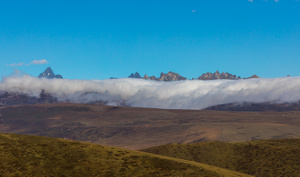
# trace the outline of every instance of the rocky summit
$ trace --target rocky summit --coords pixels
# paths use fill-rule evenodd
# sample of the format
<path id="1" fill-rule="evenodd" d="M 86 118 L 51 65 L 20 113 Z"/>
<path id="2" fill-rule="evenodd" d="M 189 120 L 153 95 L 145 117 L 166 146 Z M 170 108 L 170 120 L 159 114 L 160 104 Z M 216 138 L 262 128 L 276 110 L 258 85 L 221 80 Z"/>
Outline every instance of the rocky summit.
<path id="1" fill-rule="evenodd" d="M 62 76 L 58 74 L 59 75 L 55 75 L 51 68 L 50 67 L 46 68 L 46 69 L 43 73 L 39 73 L 41 74 L 37 77 L 41 78 L 54 79 L 54 78 L 63 79 L 63 77 Z"/>
<path id="2" fill-rule="evenodd" d="M 232 74 L 226 72 L 225 74 L 224 72 L 220 73 L 219 71 L 214 72 L 216 73 L 212 73 L 208 72 L 204 74 L 203 74 L 196 79 L 201 80 L 209 80 L 224 79 L 234 80 L 241 79 L 241 77 L 239 76 L 237 77 L 236 75 L 232 75 Z"/>
<path id="3" fill-rule="evenodd" d="M 152 76 L 148 77 L 146 73 L 145 76 L 142 78 L 145 79 L 160 81 L 174 81 L 185 80 L 188 78 L 180 76 L 178 73 L 175 73 L 171 71 L 170 71 L 166 74 L 162 72 L 161 73 L 160 77 L 158 78 L 157 78 L 154 76 Z"/>
<path id="4" fill-rule="evenodd" d="M 182 80 L 186 80 L 187 78 L 181 76 L 177 73 L 175 73 L 171 71 L 170 71 L 166 74 L 163 73 L 163 71 L 158 79 L 160 81 L 175 81 Z"/>

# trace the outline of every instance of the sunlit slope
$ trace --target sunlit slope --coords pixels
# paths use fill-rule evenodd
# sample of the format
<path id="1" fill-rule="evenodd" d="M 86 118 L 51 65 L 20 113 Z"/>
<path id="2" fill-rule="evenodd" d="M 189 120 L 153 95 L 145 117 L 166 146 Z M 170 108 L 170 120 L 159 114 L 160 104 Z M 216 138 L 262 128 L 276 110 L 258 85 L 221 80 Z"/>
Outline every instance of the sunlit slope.
<path id="1" fill-rule="evenodd" d="M 272 140 L 261 140 L 246 142 L 235 143 L 215 142 L 208 142 L 185 144 L 171 144 L 159 146 L 143 150 L 142 151 L 173 157 L 185 159 L 220 167 L 229 169 L 240 172 L 262 177 L 271 176 L 300 176 L 300 139 L 276 139 Z"/>
<path id="2" fill-rule="evenodd" d="M 0 174 L 4 176 L 92 176 L 178 176 L 248 176 L 240 173 L 207 165 L 189 161 L 145 153 L 144 152 L 132 151 L 124 149 L 73 141 L 54 138 L 34 136 L 9 134 L 0 134 Z"/>

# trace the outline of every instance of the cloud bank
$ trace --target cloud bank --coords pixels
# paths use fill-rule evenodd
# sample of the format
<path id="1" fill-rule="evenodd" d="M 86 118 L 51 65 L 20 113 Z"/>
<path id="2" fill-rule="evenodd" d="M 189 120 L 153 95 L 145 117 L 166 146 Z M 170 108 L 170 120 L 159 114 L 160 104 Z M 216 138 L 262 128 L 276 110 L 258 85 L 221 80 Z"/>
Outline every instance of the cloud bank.
<path id="1" fill-rule="evenodd" d="M 26 76 L 5 77 L 0 84 L 0 91 L 17 92 L 27 94 L 31 96 L 39 97 L 42 89 L 54 96 L 60 101 L 69 101 L 77 103 L 88 103 L 98 101 L 105 101 L 109 105 L 124 105 L 136 107 L 162 108 L 177 109 L 202 109 L 214 105 L 238 102 L 251 102 L 255 103 L 268 102 L 274 102 L 278 103 L 285 102 L 296 102 L 300 100 L 300 77 L 290 77 L 266 79 L 232 80 L 216 80 L 210 81 L 192 80 L 169 82 L 162 82 L 139 79 L 132 79 L 126 78 L 122 79 L 100 80 L 79 80 L 57 79 L 41 79 L 25 75 Z"/>

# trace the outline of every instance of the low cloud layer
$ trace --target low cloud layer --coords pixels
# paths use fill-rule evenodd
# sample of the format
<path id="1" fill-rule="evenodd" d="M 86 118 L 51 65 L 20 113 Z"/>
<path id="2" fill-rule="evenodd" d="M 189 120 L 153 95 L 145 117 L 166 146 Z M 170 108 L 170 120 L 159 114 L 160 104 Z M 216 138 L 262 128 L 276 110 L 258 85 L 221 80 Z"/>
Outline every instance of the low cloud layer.
<path id="1" fill-rule="evenodd" d="M 216 80 L 210 81 L 192 80 L 169 82 L 162 82 L 139 79 L 130 79 L 126 78 L 122 79 L 100 80 L 79 80 L 57 79 L 41 79 L 25 75 L 26 76 L 10 77 L 3 78 L 0 84 L 0 91 L 5 91 L 23 93 L 32 96 L 38 97 L 43 89 L 61 101 L 69 101 L 77 103 L 86 103 L 98 101 L 104 101 L 111 105 L 126 105 L 136 107 L 165 108 L 176 109 L 202 109 L 214 105 L 237 102 L 252 102 L 256 103 L 267 102 L 274 102 L 278 103 L 285 102 L 296 102 L 300 100 L 300 77 L 290 77 L 266 79 L 232 80 Z"/>

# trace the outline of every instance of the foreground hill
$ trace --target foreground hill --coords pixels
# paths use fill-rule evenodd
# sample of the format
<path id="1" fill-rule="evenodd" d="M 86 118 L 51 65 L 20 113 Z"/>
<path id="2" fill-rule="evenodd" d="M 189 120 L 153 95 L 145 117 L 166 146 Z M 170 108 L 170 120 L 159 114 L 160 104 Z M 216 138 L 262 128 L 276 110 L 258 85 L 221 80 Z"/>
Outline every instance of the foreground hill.
<path id="1" fill-rule="evenodd" d="M 286 138 L 291 138 L 300 137 L 300 112 L 295 111 L 285 112 L 238 112 L 222 111 L 200 110 L 172 110 L 141 108 L 104 106 L 72 104 L 41 104 L 37 105 L 13 106 L 0 107 L 0 132 L 37 135 L 44 136 L 63 138 L 112 146 L 122 147 L 135 150 L 170 143 L 188 143 L 214 140 L 231 142 L 236 141 L 245 141 L 259 139 Z"/>
<path id="2" fill-rule="evenodd" d="M 185 144 L 171 144 L 154 147 L 141 151 L 167 156 L 185 159 L 233 170 L 245 173 L 259 177 L 278 176 L 300 177 L 300 139 L 275 139 L 273 140 L 259 140 L 247 142 L 236 143 L 214 142 L 208 142 Z"/>
<path id="3" fill-rule="evenodd" d="M 207 165 L 180 159 L 159 156 L 141 152 L 127 150 L 123 149 L 73 141 L 54 138 L 11 134 L 0 134 L 0 174 L 4 176 L 92 176 L 105 176 L 109 177 L 116 176 L 213 176 L 249 176 L 240 173 Z"/>

